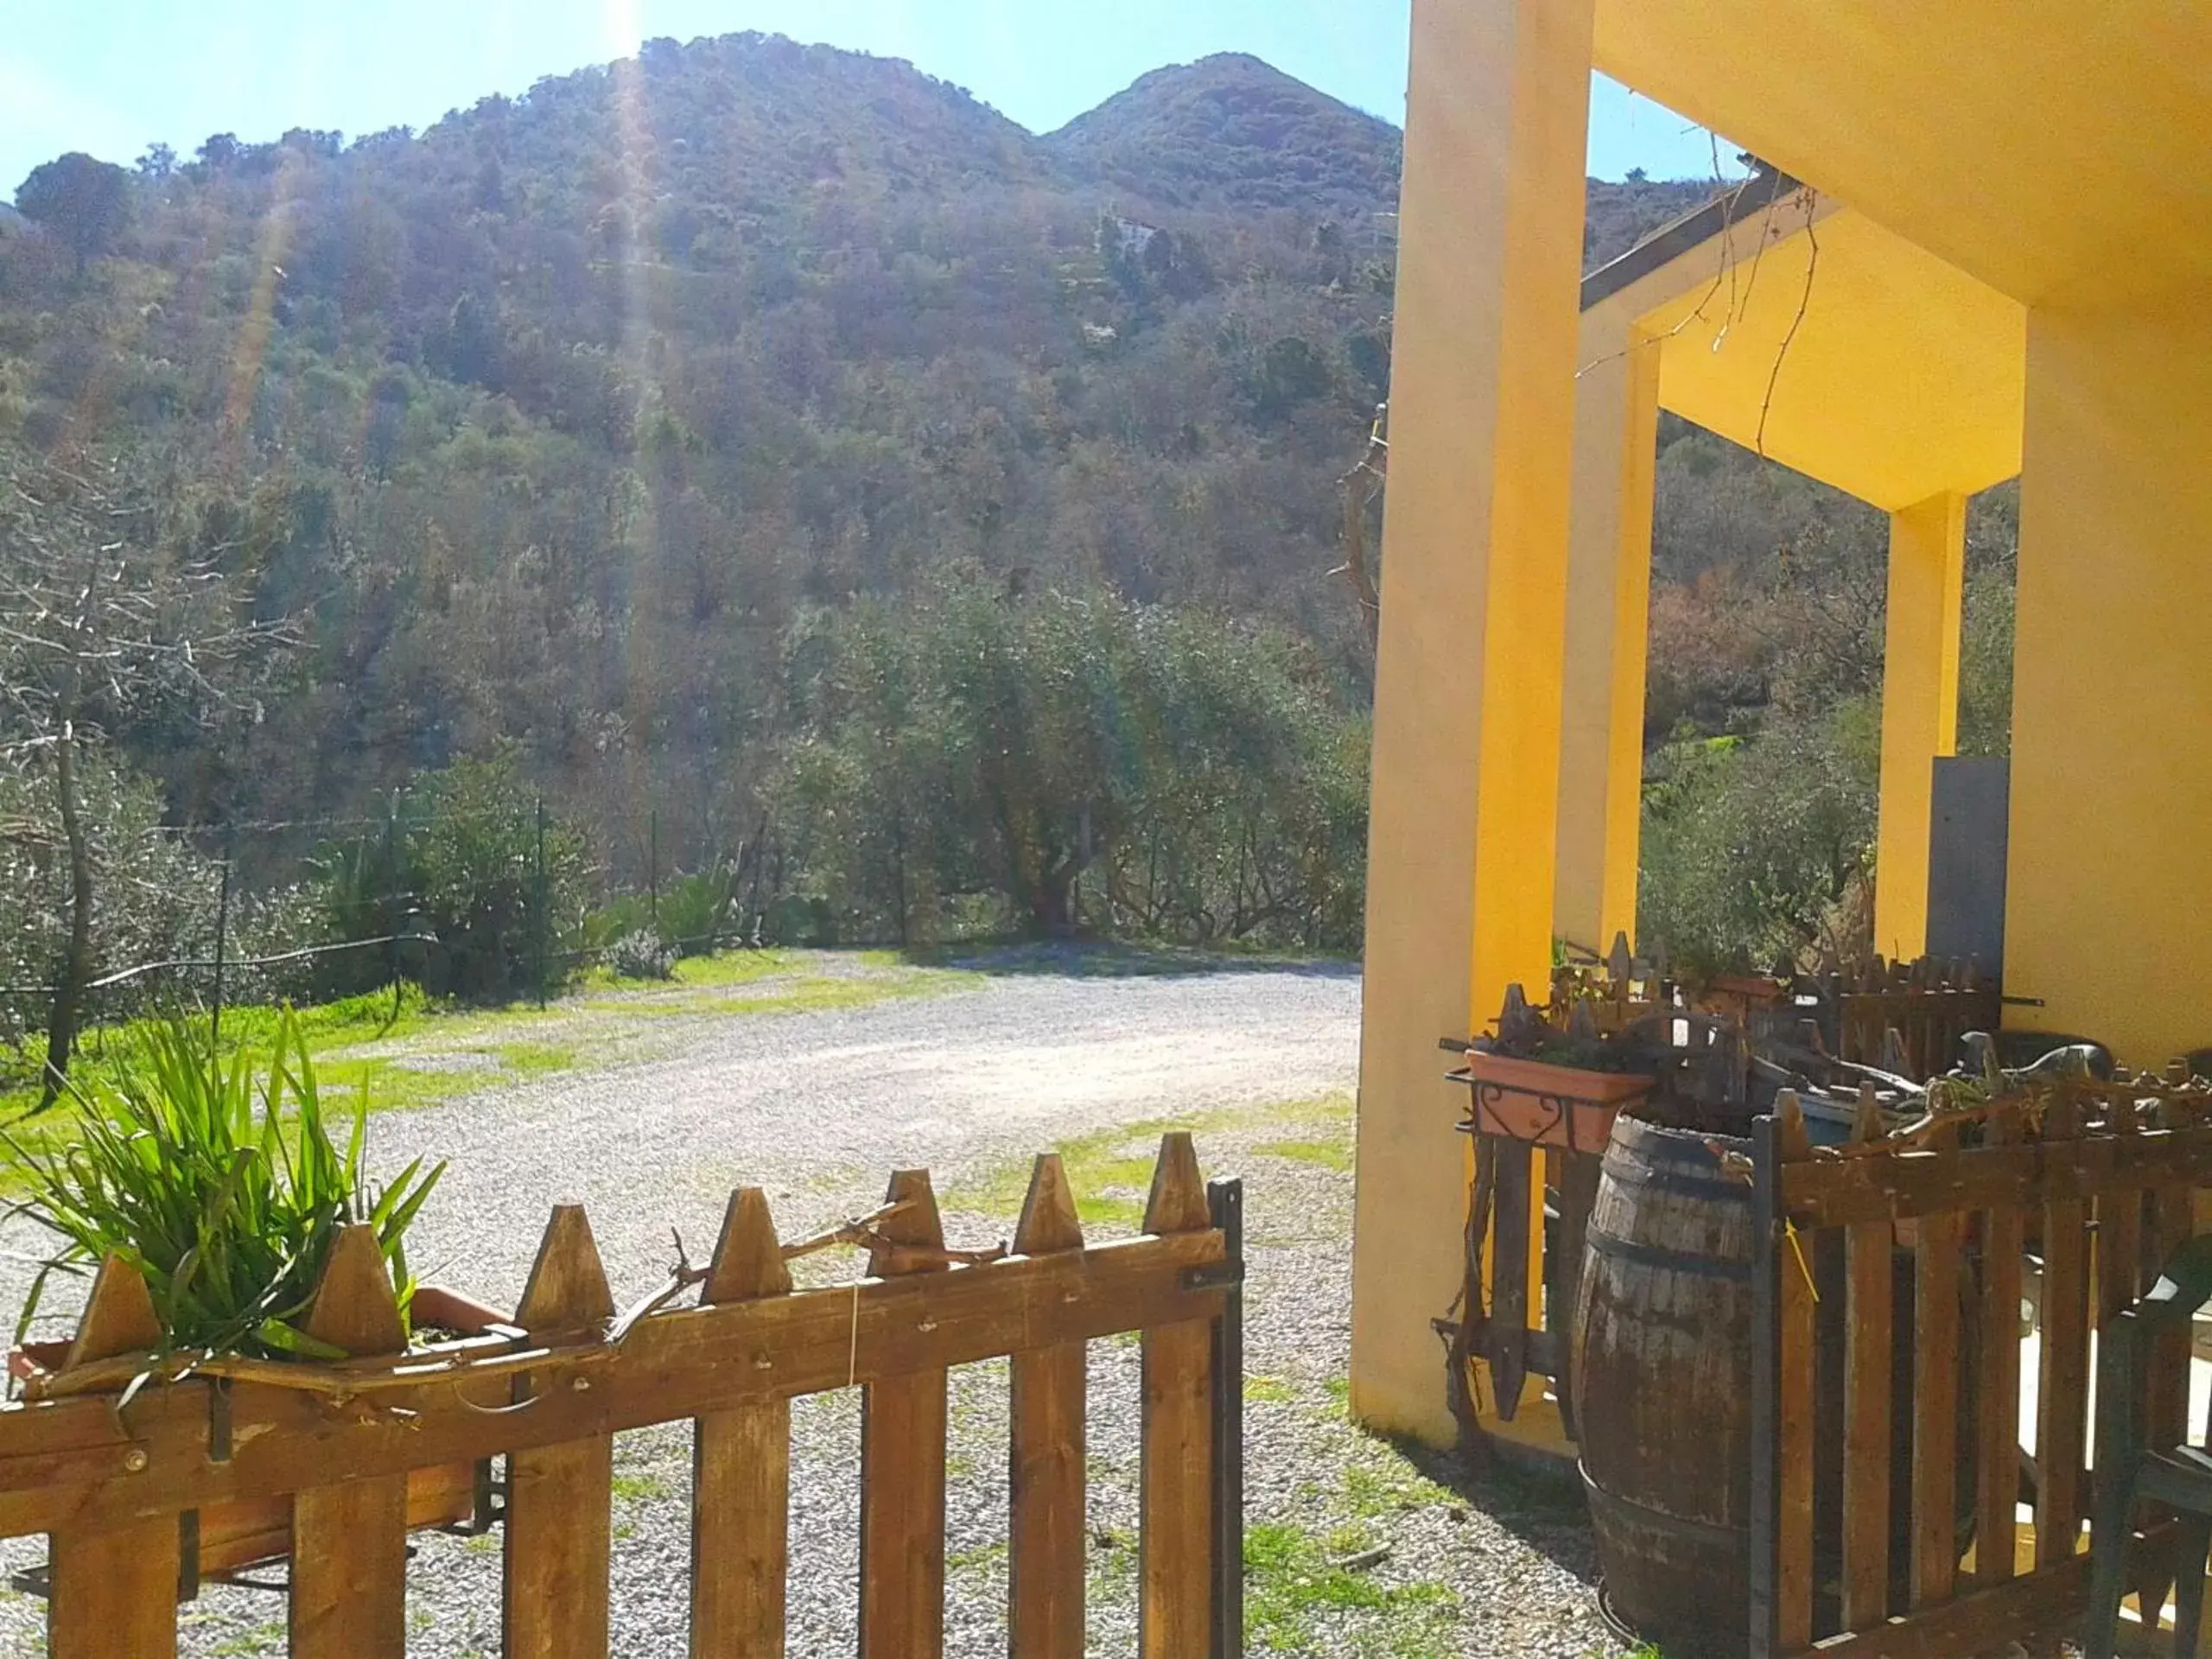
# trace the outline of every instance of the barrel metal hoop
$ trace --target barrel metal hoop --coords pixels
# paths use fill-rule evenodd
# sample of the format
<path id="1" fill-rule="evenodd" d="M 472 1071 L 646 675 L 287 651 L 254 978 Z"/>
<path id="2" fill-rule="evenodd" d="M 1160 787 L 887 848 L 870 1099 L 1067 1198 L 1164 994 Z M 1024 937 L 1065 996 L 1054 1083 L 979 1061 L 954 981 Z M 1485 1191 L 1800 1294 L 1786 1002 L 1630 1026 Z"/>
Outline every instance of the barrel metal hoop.
<path id="1" fill-rule="evenodd" d="M 1580 1469 L 1586 1496 L 1596 1503 L 1649 1518 L 1661 1529 L 1719 1550 L 1741 1551 L 1747 1535 L 1743 1526 L 1729 1526 L 1682 1516 L 1622 1495 L 1599 1485 L 1591 1476 L 1585 1463 Z"/>
<path id="2" fill-rule="evenodd" d="M 1660 1185 L 1670 1191 L 1713 1196 L 1732 1200 L 1748 1209 L 1751 1197 L 1750 1188 L 1717 1174 L 1697 1172 L 1677 1166 L 1659 1166 L 1637 1161 L 1632 1155 L 1624 1158 L 1617 1142 L 1605 1166 L 1606 1176 L 1618 1185 L 1641 1187 Z"/>
<path id="3" fill-rule="evenodd" d="M 1616 1260 L 1688 1275 L 1746 1282 L 1752 1277 L 1751 1263 L 1692 1256 L 1625 1240 L 1593 1230 L 1586 1236 L 1587 1249 Z"/>

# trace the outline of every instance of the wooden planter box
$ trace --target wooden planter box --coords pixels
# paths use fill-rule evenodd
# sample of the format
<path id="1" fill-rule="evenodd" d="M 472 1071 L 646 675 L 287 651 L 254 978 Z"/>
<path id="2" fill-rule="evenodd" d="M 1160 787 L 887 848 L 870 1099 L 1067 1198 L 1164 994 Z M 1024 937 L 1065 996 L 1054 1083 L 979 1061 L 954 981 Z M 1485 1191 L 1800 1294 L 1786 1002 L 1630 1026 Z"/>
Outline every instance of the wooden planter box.
<path id="1" fill-rule="evenodd" d="M 1618 1112 L 1645 1097 L 1654 1086 L 1651 1078 L 1639 1074 L 1595 1071 L 1470 1050 L 1461 1077 L 1469 1084 L 1473 1099 L 1470 1128 L 1475 1134 L 1496 1135 L 1535 1145 L 1597 1154 L 1605 1150 Z"/>
<path id="2" fill-rule="evenodd" d="M 188 1570 L 188 1585 L 200 1578 L 216 1578 L 289 1559 L 292 1546 L 292 1499 L 283 1497 L 215 1505 L 197 1512 L 197 1561 Z M 410 1530 L 455 1526 L 483 1527 L 488 1521 L 488 1465 L 467 1463 L 410 1471 L 408 1480 L 407 1524 Z M 443 1287 L 426 1285 L 416 1289 L 411 1310 L 416 1324 L 454 1332 L 462 1338 L 482 1336 L 507 1326 L 507 1316 Z M 8 1354 L 8 1371 L 33 1396 L 67 1364 L 73 1342 L 28 1342 Z M 431 1342 L 418 1345 L 403 1358 L 416 1362 L 449 1344 Z"/>

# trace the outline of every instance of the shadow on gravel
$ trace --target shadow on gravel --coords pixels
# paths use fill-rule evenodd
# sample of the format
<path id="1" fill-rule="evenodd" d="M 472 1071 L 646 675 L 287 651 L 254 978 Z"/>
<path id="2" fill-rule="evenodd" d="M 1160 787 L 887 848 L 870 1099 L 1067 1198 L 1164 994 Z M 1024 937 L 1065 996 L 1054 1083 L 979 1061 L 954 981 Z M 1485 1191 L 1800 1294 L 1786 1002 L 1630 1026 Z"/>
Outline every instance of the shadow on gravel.
<path id="1" fill-rule="evenodd" d="M 1235 953 L 1164 946 L 1140 946 L 1089 941 L 1051 941 L 906 952 L 904 959 L 917 965 L 949 967 L 986 975 L 1110 979 L 1208 976 L 1244 973 L 1287 974 L 1337 980 L 1357 980 L 1361 964 L 1351 959 L 1274 953 Z"/>
<path id="2" fill-rule="evenodd" d="M 1440 1452 L 1417 1442 L 1389 1437 L 1393 1447 L 1425 1478 L 1458 1496 L 1471 1509 L 1481 1512 L 1538 1553 L 1594 1588 L 1598 1569 L 1587 1507 L 1578 1478 L 1539 1476 L 1494 1459 L 1482 1464 L 1461 1451 Z"/>

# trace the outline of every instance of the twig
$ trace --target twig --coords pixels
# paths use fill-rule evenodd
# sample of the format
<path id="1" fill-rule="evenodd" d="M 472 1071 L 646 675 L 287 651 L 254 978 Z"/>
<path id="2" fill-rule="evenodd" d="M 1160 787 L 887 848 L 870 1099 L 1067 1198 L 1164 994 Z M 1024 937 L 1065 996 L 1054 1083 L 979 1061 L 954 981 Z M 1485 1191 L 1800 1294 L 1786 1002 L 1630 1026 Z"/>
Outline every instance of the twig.
<path id="1" fill-rule="evenodd" d="M 912 1207 L 918 1200 L 910 1198 L 888 1204 L 865 1216 L 849 1219 L 834 1228 L 811 1238 L 781 1247 L 785 1261 L 790 1262 L 840 1244 L 874 1244 L 876 1238 L 874 1229 Z"/>
<path id="2" fill-rule="evenodd" d="M 1806 276 L 1797 310 L 1780 346 L 1767 383 L 1756 435 L 1755 450 L 1761 459 L 1766 459 L 1764 436 L 1779 375 L 1808 311 L 1820 254 L 1816 230 L 1812 216 L 1808 212 L 1806 226 L 1808 256 Z"/>

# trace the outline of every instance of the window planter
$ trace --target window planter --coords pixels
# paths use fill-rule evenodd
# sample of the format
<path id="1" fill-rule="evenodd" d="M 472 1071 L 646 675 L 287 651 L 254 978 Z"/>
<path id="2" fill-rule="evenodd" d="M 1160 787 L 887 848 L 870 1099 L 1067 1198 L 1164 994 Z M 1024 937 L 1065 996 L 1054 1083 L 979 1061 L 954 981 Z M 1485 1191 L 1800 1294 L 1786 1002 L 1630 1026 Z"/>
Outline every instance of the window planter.
<path id="1" fill-rule="evenodd" d="M 1618 1111 L 1647 1097 L 1653 1087 L 1652 1078 L 1637 1073 L 1602 1072 L 1470 1049 L 1464 1070 L 1454 1075 L 1469 1084 L 1472 1097 L 1471 1132 L 1580 1152 L 1603 1153 Z"/>

